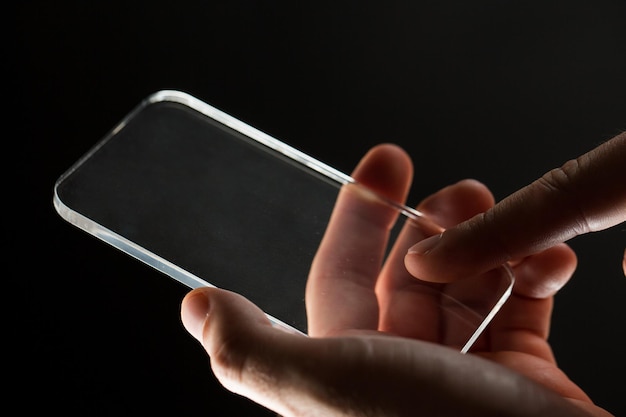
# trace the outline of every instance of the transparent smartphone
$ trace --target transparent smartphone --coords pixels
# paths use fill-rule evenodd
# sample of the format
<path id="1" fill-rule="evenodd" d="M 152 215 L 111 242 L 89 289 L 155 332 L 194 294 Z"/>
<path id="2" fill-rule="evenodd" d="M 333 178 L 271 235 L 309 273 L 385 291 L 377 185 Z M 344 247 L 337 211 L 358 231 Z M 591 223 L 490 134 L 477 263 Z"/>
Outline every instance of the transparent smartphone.
<path id="1" fill-rule="evenodd" d="M 275 325 L 290 331 L 307 334 L 307 322 L 304 298 L 307 276 L 340 190 L 396 212 L 399 218 L 391 240 L 396 238 L 404 226 L 406 246 L 439 230 L 416 210 L 383 199 L 355 182 L 352 178 L 185 93 L 176 91 L 160 91 L 148 97 L 133 110 L 108 134 L 59 178 L 54 189 L 54 207 L 65 220 L 189 287 L 216 286 L 242 294 L 261 308 Z M 505 266 L 482 276 L 469 279 L 460 284 L 435 285 L 423 283 L 425 303 L 434 305 L 438 317 L 443 317 L 438 327 L 447 329 L 444 343 L 467 350 L 510 294 L 513 278 L 510 270 Z M 428 320 L 426 315 L 413 320 Z"/>

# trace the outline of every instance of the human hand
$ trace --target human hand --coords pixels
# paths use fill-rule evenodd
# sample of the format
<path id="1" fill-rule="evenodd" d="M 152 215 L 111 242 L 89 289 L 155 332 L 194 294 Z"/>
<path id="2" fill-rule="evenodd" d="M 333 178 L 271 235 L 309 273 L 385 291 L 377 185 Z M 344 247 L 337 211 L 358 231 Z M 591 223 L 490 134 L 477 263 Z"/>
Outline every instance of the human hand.
<path id="1" fill-rule="evenodd" d="M 183 300 L 182 317 L 186 327 L 203 345 L 209 354 L 213 371 L 224 386 L 285 416 L 320 415 L 452 415 L 605 416 L 609 414 L 593 405 L 587 396 L 558 369 L 546 340 L 552 304 L 552 296 L 569 278 L 575 266 L 575 257 L 567 245 L 558 245 L 513 265 L 517 279 L 528 284 L 517 289 L 469 354 L 463 355 L 456 349 L 425 341 L 437 321 L 415 320 L 416 314 L 425 312 L 414 301 L 419 299 L 406 275 L 392 273 L 404 256 L 405 249 L 392 251 L 387 264 L 381 265 L 393 214 L 354 195 L 347 186 L 339 199 L 328 229 L 313 265 L 306 294 L 310 337 L 289 334 L 273 327 L 261 311 L 242 297 L 226 291 L 206 288 L 194 290 Z M 358 181 L 393 201 L 403 201 L 411 181 L 412 170 L 409 157 L 396 147 L 383 144 L 366 155 L 353 174 Z M 444 227 L 450 227 L 493 206 L 493 198 L 485 187 L 474 181 L 464 181 L 449 187 L 426 199 L 418 208 Z M 536 275 L 545 276 L 553 285 L 547 287 L 530 278 Z M 358 258 L 347 271 L 344 259 Z"/>
<path id="2" fill-rule="evenodd" d="M 560 168 L 550 171 L 538 180 L 507 197 L 492 208 L 446 231 L 442 234 L 420 242 L 410 249 L 406 257 L 406 266 L 411 273 L 425 280 L 436 282 L 448 282 L 487 270 L 510 260 L 533 254 L 584 233 L 602 230 L 616 225 L 626 220 L 626 131 L 575 160 L 569 161 Z M 621 264 L 626 275 L 626 249 Z M 543 277 L 539 277 L 547 285 L 551 285 Z"/>

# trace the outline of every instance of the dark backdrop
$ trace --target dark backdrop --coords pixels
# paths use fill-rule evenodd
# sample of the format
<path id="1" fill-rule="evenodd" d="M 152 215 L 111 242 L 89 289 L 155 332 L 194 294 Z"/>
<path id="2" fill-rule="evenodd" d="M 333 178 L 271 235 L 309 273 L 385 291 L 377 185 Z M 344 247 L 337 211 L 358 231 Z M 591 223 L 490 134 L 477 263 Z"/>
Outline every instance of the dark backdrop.
<path id="1" fill-rule="evenodd" d="M 266 415 L 263 409 L 222 389 L 214 378 L 201 347 L 185 332 L 179 320 L 179 304 L 187 289 L 63 222 L 52 209 L 52 190 L 55 179 L 149 93 L 165 88 L 181 89 L 348 173 L 368 147 L 383 141 L 397 142 L 412 154 L 417 169 L 411 203 L 450 183 L 469 176 L 487 183 L 498 200 L 553 168 L 626 129 L 626 3 L 622 1 L 490 1 L 312 2 L 177 1 L 21 2 L 8 11 L 9 35 L 5 37 L 5 153 L 9 191 L 4 201 L 9 227 L 5 299 L 7 343 L 16 350 L 7 355 L 11 388 L 28 396 L 18 404 L 23 413 L 36 409 L 73 415 L 147 414 Z M 579 254 L 579 267 L 570 284 L 557 295 L 551 339 L 561 367 L 597 402 L 618 415 L 626 413 L 623 382 L 626 327 L 626 282 L 619 266 L 626 239 L 624 224 L 605 232 L 577 238 L 570 243 Z"/>

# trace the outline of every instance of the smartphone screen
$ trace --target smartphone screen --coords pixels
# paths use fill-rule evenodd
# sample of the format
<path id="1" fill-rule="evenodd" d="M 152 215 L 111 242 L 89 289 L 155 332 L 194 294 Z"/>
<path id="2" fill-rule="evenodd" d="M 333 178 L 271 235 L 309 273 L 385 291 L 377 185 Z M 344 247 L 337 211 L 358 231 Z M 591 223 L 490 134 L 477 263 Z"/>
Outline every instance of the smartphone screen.
<path id="1" fill-rule="evenodd" d="M 350 177 L 320 162 L 184 93 L 165 91 L 156 93 L 145 100 L 89 152 L 60 177 L 55 186 L 54 204 L 59 214 L 68 221 L 190 287 L 214 286 L 240 293 L 264 310 L 274 322 L 306 335 L 305 288 L 310 265 L 322 238 L 341 187 L 353 181 Z"/>

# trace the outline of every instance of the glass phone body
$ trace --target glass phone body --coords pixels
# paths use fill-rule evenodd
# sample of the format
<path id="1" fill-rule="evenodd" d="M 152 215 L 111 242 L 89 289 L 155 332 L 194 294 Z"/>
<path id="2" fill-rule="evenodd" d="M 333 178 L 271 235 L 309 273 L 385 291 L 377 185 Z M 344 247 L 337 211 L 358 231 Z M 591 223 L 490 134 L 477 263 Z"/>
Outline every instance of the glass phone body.
<path id="1" fill-rule="evenodd" d="M 57 180 L 54 191 L 54 205 L 60 216 L 72 224 L 190 287 L 215 286 L 240 293 L 262 308 L 275 325 L 290 331 L 307 334 L 304 296 L 308 272 L 340 190 L 344 187 L 363 188 L 347 175 L 183 92 L 166 90 L 151 94 Z M 480 300 L 465 301 L 461 291 L 425 285 L 441 303 L 460 329 L 456 344 L 466 351 L 510 294 L 513 278 L 509 268 L 504 266 L 483 277 L 477 277 L 469 287 L 481 287 Z M 408 221 L 417 229 L 434 226 L 415 209 L 389 202 L 362 188 L 365 193 L 399 213 L 398 230 Z"/>

